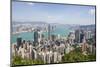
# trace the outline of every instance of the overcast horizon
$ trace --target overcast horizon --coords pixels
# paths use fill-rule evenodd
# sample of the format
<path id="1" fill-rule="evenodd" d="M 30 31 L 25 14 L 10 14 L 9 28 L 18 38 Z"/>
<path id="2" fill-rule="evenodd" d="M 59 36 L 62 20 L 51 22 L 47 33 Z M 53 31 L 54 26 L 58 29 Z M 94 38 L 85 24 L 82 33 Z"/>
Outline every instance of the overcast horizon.
<path id="1" fill-rule="evenodd" d="M 23 2 L 19 2 L 13 1 L 12 4 L 12 21 L 27 22 L 27 21 L 31 22 L 38 21 L 50 23 L 54 23 L 65 24 L 75 24 L 84 25 L 88 25 L 95 24 L 95 6 L 87 6 L 71 5 L 66 5 L 68 4 L 64 5 L 60 4 L 56 4 L 40 3 L 35 3 Z"/>

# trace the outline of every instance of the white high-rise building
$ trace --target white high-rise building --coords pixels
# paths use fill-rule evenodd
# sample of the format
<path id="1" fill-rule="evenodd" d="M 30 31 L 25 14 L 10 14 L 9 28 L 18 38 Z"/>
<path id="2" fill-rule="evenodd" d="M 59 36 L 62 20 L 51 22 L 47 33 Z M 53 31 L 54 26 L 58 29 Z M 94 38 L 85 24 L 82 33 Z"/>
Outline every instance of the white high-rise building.
<path id="1" fill-rule="evenodd" d="M 58 35 L 58 39 L 62 38 L 61 37 L 59 33 Z"/>
<path id="2" fill-rule="evenodd" d="M 31 60 L 32 58 L 32 54 L 33 46 L 31 45 L 29 47 L 30 49 L 29 51 L 30 55 Z"/>
<path id="3" fill-rule="evenodd" d="M 59 52 L 58 57 L 58 62 L 61 62 L 62 60 L 62 56 Z"/>
<path id="4" fill-rule="evenodd" d="M 27 51 L 23 48 L 21 48 L 21 54 L 22 58 L 25 58 L 25 53 Z"/>
<path id="5" fill-rule="evenodd" d="M 90 39 L 92 36 L 92 35 L 91 31 L 86 31 L 85 34 L 86 39 Z"/>
<path id="6" fill-rule="evenodd" d="M 50 60 L 50 64 L 52 62 L 53 58 L 52 59 L 53 53 L 51 50 L 49 53 Z"/>
<path id="7" fill-rule="evenodd" d="M 61 43 L 59 48 L 59 52 L 63 54 L 64 54 L 65 50 L 65 44 Z"/>
<path id="8" fill-rule="evenodd" d="M 23 54 L 21 52 L 22 48 L 20 45 L 18 52 L 18 55 L 21 56 Z"/>
<path id="9" fill-rule="evenodd" d="M 42 39 L 42 31 L 38 32 L 39 36 L 38 40 L 39 44 Z"/>
<path id="10" fill-rule="evenodd" d="M 29 60 L 30 56 L 30 52 L 29 51 L 31 50 L 27 49 L 26 52 L 26 58 L 28 58 Z"/>
<path id="11" fill-rule="evenodd" d="M 67 47 L 65 48 L 65 52 L 67 55 L 70 51 L 70 44 L 67 43 Z"/>
<path id="12" fill-rule="evenodd" d="M 55 52 L 53 53 L 54 59 L 54 63 L 57 63 L 58 59 L 57 61 L 58 58 L 57 56 L 59 56 L 57 54 L 59 53 Z"/>
<path id="13" fill-rule="evenodd" d="M 24 45 L 23 43 L 23 47 L 25 50 L 27 46 L 26 42 Z"/>
<path id="14" fill-rule="evenodd" d="M 37 52 L 34 48 L 33 50 L 33 53 L 34 57 L 32 58 L 37 59 Z"/>
<path id="15" fill-rule="evenodd" d="M 42 51 L 41 54 L 41 58 L 45 64 L 46 62 L 46 53 Z"/>
<path id="16" fill-rule="evenodd" d="M 46 53 L 46 63 L 50 63 L 50 59 L 49 52 L 48 50 Z"/>
<path id="17" fill-rule="evenodd" d="M 17 52 L 17 48 L 15 44 L 13 44 L 12 47 L 12 55 L 15 56 L 16 56 Z"/>

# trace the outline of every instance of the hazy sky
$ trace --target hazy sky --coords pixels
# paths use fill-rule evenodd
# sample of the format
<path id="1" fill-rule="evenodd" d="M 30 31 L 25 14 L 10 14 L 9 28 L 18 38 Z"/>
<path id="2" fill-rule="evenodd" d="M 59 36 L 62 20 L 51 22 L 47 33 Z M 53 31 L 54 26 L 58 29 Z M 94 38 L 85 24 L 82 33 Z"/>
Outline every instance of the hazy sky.
<path id="1" fill-rule="evenodd" d="M 20 22 L 27 21 L 41 21 L 49 23 L 55 23 L 70 24 L 86 24 L 84 25 L 91 24 L 95 24 L 95 7 L 93 6 L 84 6 L 72 5 L 68 5 L 54 4 L 38 3 L 21 2 L 12 2 L 12 20 L 15 21 L 22 21 Z"/>

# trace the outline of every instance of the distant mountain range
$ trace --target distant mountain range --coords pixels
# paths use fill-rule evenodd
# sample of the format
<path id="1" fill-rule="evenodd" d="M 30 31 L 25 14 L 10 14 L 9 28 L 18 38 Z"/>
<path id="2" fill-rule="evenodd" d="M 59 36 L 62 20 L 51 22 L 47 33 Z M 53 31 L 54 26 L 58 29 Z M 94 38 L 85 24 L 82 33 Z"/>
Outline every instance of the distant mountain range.
<path id="1" fill-rule="evenodd" d="M 47 22 L 37 21 L 35 21 L 31 22 L 33 21 L 29 22 L 30 21 L 26 22 L 19 22 L 13 21 L 13 23 L 12 21 L 13 25 L 20 24 L 40 24 L 38 25 L 44 24 L 48 24 Z M 60 24 L 61 25 L 70 26 L 74 27 L 73 26 L 75 27 L 80 26 L 81 28 L 86 27 L 95 27 L 95 24 L 88 25 L 84 25 L 72 24 Z M 59 25 L 59 23 L 50 23 L 51 25 L 55 25 L 58 24 Z"/>
<path id="2" fill-rule="evenodd" d="M 95 28 L 97 26 L 94 24 L 90 24 L 92 25 L 81 25 L 80 28 Z"/>
<path id="3" fill-rule="evenodd" d="M 90 24 L 92 25 L 82 25 L 79 27 L 95 27 L 95 24 Z"/>
<path id="4" fill-rule="evenodd" d="M 19 22 L 13 21 L 13 23 L 14 25 L 19 24 L 48 24 L 45 22 L 38 21 L 30 22 Z"/>

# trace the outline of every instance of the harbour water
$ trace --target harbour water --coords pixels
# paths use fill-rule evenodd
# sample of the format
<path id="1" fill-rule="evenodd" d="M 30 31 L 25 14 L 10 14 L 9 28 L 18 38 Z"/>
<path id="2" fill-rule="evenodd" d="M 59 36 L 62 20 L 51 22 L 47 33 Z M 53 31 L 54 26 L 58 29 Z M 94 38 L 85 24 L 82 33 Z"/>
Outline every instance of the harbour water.
<path id="1" fill-rule="evenodd" d="M 34 38 L 34 32 L 21 32 L 23 33 L 16 34 L 12 34 L 11 37 L 11 43 L 15 43 L 18 36 L 19 37 L 20 37 L 24 40 L 28 40 L 32 41 Z M 70 30 L 68 26 L 67 28 L 65 25 L 60 25 L 56 26 L 55 30 L 50 32 L 51 34 L 58 35 L 58 34 L 63 37 L 67 37 L 67 35 L 68 35 L 71 30 L 72 32 L 71 28 Z M 49 32 L 43 32 L 44 36 L 47 37 L 48 33 Z"/>

